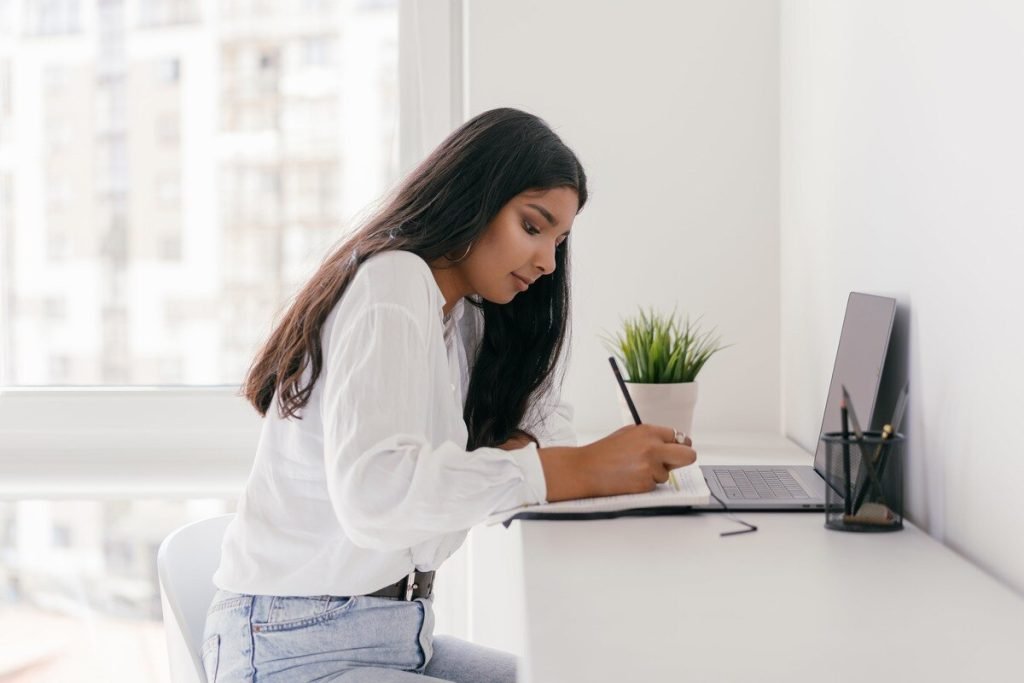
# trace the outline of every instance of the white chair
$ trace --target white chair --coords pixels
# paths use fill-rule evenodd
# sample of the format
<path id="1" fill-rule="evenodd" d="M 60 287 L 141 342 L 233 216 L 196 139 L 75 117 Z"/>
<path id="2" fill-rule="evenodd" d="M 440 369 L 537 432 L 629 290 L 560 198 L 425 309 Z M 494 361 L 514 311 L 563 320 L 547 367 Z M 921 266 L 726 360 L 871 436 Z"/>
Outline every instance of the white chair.
<path id="1" fill-rule="evenodd" d="M 159 547 L 157 558 L 158 579 L 160 587 L 164 628 L 167 639 L 169 661 L 172 680 L 176 683 L 207 683 L 203 666 L 199 656 L 206 613 L 216 589 L 211 579 L 219 563 L 221 543 L 227 525 L 235 515 L 228 514 L 191 523 L 179 528 L 166 537 Z"/>

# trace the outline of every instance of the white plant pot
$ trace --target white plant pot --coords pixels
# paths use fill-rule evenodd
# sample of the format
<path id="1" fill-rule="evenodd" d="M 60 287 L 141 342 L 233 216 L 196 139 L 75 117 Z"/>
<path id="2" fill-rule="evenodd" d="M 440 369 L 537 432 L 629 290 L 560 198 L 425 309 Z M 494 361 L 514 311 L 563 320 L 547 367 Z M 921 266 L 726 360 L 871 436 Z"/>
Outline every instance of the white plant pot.
<path id="1" fill-rule="evenodd" d="M 670 427 L 692 437 L 693 420 L 698 393 L 698 382 L 656 384 L 625 382 L 631 398 L 642 422 Z M 615 382 L 615 391 L 618 397 L 624 424 L 634 424 L 633 418 L 619 386 Z"/>

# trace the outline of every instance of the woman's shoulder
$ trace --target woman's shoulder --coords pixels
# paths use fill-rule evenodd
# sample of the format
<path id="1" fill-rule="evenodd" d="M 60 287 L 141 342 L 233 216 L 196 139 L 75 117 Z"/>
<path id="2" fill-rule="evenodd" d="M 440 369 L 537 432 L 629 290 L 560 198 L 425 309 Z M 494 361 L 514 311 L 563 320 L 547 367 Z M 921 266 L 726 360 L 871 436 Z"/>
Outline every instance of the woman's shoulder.
<path id="1" fill-rule="evenodd" d="M 412 252 L 397 250 L 392 250 L 372 255 L 360 265 L 346 293 L 346 297 L 350 294 L 360 305 L 387 304 L 400 306 L 419 315 L 431 315 L 443 303 L 443 299 L 439 300 L 440 290 L 427 263 L 420 257 Z"/>
<path id="2" fill-rule="evenodd" d="M 426 262 L 417 254 L 403 250 L 393 249 L 373 254 L 361 264 L 358 272 L 401 274 L 409 274 L 430 275 L 430 269 Z"/>

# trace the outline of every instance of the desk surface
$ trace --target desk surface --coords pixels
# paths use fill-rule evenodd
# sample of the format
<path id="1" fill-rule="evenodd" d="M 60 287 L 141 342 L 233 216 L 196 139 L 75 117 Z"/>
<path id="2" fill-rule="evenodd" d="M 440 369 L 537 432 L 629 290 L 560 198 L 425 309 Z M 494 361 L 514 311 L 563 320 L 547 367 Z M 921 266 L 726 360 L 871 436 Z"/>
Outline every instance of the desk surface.
<path id="1" fill-rule="evenodd" d="M 530 683 L 704 681 L 911 681 L 1024 680 L 1024 667 L 1017 653 L 1024 640 L 1024 599 L 909 523 L 902 531 L 882 534 L 845 533 L 825 529 L 820 513 L 742 513 L 738 516 L 760 527 L 756 533 L 720 538 L 719 532 L 741 528 L 721 514 L 567 522 L 537 521 L 517 522 L 522 559 L 526 659 L 522 679 Z M 737 434 L 705 437 L 698 445 L 701 464 L 809 464 L 811 456 L 788 440 L 776 435 Z"/>

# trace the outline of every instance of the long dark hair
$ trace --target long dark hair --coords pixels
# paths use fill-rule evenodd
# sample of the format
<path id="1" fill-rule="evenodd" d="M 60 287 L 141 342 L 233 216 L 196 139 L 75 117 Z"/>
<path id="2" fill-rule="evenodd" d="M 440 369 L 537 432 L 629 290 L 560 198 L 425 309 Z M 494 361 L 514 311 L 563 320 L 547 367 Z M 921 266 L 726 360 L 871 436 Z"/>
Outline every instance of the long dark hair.
<path id="1" fill-rule="evenodd" d="M 577 191 L 579 211 L 587 200 L 586 177 L 579 160 L 541 118 L 509 107 L 483 112 L 456 129 L 406 178 L 362 227 L 329 253 L 311 279 L 303 286 L 253 361 L 240 391 L 264 417 L 276 393 L 280 417 L 298 418 L 322 369 L 321 329 L 360 265 L 373 254 L 393 250 L 410 251 L 430 263 L 448 254 L 462 255 L 508 201 L 525 190 L 567 187 Z M 483 310 L 484 330 L 465 401 L 464 418 L 468 428 L 468 448 L 498 445 L 533 426 L 521 424 L 530 404 L 552 388 L 554 372 L 562 351 L 567 348 L 570 295 L 568 237 L 556 249 L 556 269 L 503 306 L 467 296 L 466 302 Z M 302 383 L 308 366 L 310 378 Z"/>

